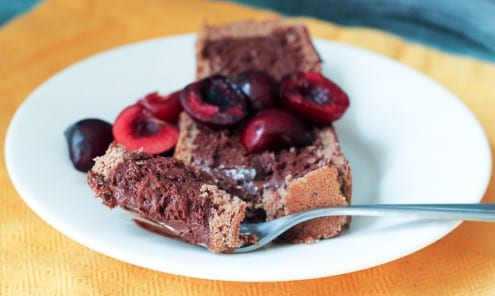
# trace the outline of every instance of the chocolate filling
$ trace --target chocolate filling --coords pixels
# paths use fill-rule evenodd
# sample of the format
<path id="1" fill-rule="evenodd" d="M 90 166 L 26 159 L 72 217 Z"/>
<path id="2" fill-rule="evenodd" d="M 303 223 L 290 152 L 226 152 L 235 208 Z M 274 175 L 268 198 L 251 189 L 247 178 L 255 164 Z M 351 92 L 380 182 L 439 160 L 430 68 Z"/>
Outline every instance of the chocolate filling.
<path id="1" fill-rule="evenodd" d="M 186 168 L 183 163 L 173 158 L 155 157 L 144 154 L 135 154 L 118 165 L 107 178 L 108 190 L 112 192 L 112 200 L 106 200 L 107 204 L 124 208 L 135 212 L 166 227 L 169 231 L 166 235 L 175 236 L 194 244 L 208 245 L 209 239 L 209 217 L 211 205 L 211 199 L 200 197 L 200 185 L 207 181 L 205 176 Z"/>
<path id="2" fill-rule="evenodd" d="M 286 175 L 295 178 L 301 177 L 308 173 L 327 164 L 329 160 L 316 153 L 324 145 L 316 136 L 313 145 L 300 148 L 287 149 L 275 152 L 271 151 L 249 154 L 240 143 L 239 136 L 239 130 L 213 130 L 197 125 L 200 130 L 193 143 L 195 148 L 192 152 L 192 166 L 210 175 L 218 187 L 238 197 L 247 202 L 248 208 L 245 219 L 250 222 L 262 221 L 266 218 L 263 210 L 254 206 L 262 200 L 264 191 L 269 190 L 275 191 L 285 184 Z"/>
<path id="3" fill-rule="evenodd" d="M 304 40 L 300 40 L 302 37 L 293 27 L 275 29 L 268 37 L 264 36 L 245 38 L 224 38 L 216 40 L 208 40 L 200 54 L 202 58 L 210 63 L 211 73 L 217 73 L 235 77 L 242 72 L 251 69 L 257 69 L 266 71 L 272 75 L 277 80 L 288 74 L 297 72 L 305 68 L 306 59 L 303 49 Z"/>

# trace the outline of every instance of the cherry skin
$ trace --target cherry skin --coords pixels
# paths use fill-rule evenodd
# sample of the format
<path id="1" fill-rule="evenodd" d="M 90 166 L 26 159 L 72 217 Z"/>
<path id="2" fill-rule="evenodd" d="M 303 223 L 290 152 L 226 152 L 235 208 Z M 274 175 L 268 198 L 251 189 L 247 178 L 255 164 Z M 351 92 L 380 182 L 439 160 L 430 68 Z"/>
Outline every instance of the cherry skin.
<path id="1" fill-rule="evenodd" d="M 287 111 L 276 109 L 267 109 L 262 111 L 250 119 L 242 130 L 240 141 L 246 150 L 251 153 L 256 153 L 268 150 L 276 150 L 293 147 L 308 145 L 313 141 L 309 131 L 302 121 Z"/>
<path id="2" fill-rule="evenodd" d="M 249 106 L 252 113 L 256 113 L 262 110 L 274 107 L 277 105 L 278 97 L 278 84 L 276 80 L 272 78 L 269 74 L 263 71 L 251 70 L 242 73 L 238 76 L 236 82 L 248 98 Z"/>
<path id="3" fill-rule="evenodd" d="M 90 170 L 94 164 L 94 158 L 103 155 L 111 142 L 113 141 L 112 130 L 112 125 L 105 121 L 98 119 L 91 118 L 78 121 L 66 129 L 64 133 L 68 146 L 70 160 L 76 169 L 83 172 L 86 172 Z"/>

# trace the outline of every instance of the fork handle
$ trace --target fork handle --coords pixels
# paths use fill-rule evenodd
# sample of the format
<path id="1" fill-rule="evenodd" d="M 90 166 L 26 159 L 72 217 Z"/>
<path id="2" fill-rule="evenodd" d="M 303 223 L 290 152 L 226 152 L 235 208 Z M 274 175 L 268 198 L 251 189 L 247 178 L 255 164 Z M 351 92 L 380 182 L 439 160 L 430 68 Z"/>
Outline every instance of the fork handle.
<path id="1" fill-rule="evenodd" d="M 292 214 L 263 223 L 254 224 L 242 223 L 240 232 L 245 234 L 254 233 L 259 235 L 260 239 L 257 245 L 250 245 L 238 248 L 233 252 L 238 253 L 243 253 L 253 251 L 262 247 L 268 244 L 274 239 L 289 229 L 298 224 L 312 219 L 331 216 L 409 216 L 434 219 L 457 220 L 476 221 L 495 222 L 495 203 L 489 203 L 481 204 L 478 203 L 474 204 L 384 204 L 358 205 L 331 207 L 314 209 Z"/>
<path id="2" fill-rule="evenodd" d="M 322 217 L 339 215 L 339 211 L 342 215 L 361 216 L 402 216 L 406 215 L 424 218 L 454 220 L 495 222 L 495 203 L 488 203 L 482 204 L 478 203 L 476 204 L 387 204 L 357 205 L 337 207 L 321 208 L 298 213 L 297 218 L 300 222 L 315 218 Z"/>

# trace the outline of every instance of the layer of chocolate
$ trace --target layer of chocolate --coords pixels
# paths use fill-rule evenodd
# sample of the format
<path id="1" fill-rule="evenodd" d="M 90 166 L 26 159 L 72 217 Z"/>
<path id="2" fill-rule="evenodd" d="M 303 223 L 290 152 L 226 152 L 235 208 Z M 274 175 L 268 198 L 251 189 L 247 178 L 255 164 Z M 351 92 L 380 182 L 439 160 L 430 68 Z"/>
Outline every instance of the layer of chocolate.
<path id="1" fill-rule="evenodd" d="M 199 54 L 201 59 L 207 61 L 211 73 L 223 74 L 235 77 L 242 72 L 253 69 L 263 70 L 269 73 L 277 80 L 288 74 L 310 69 L 319 69 L 319 60 L 315 58 L 314 65 L 307 65 L 308 61 L 306 49 L 302 46 L 308 44 L 309 38 L 306 31 L 299 32 L 300 28 L 288 26 L 276 28 L 268 35 L 246 37 L 242 38 L 228 37 L 220 39 L 208 40 L 204 45 Z"/>
<path id="2" fill-rule="evenodd" d="M 106 205 L 113 207 L 117 206 L 127 209 L 167 227 L 170 231 L 169 235 L 176 236 L 193 244 L 208 245 L 209 237 L 209 217 L 211 205 L 211 200 L 201 196 L 200 188 L 207 177 L 187 168 L 181 161 L 171 158 L 155 157 L 142 153 L 133 153 L 120 163 L 105 177 L 90 171 L 88 175 L 88 182 L 91 188 L 95 191 L 96 195 L 101 197 Z"/>
<path id="3" fill-rule="evenodd" d="M 206 127 L 198 125 L 199 132 L 192 143 L 195 148 L 192 152 L 191 165 L 212 176 L 215 183 L 218 187 L 237 196 L 248 203 L 249 210 L 245 218 L 250 222 L 264 220 L 263 211 L 254 208 L 257 203 L 261 202 L 265 190 L 275 191 L 286 183 L 285 177 L 289 176 L 296 178 L 303 176 L 307 173 L 328 164 L 329 160 L 319 153 L 324 145 L 316 135 L 319 131 L 315 128 L 314 135 L 315 140 L 313 145 L 297 148 L 292 148 L 274 152 L 270 151 L 249 154 L 240 143 L 239 136 L 239 130 L 212 130 Z"/>

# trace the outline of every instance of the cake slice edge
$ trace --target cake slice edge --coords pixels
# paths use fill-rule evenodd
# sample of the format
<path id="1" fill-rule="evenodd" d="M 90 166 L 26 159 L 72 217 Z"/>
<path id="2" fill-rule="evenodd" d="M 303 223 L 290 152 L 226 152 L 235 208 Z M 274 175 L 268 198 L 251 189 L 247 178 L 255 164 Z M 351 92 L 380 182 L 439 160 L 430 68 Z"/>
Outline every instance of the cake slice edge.
<path id="1" fill-rule="evenodd" d="M 244 245 L 258 242 L 256 237 L 244 235 L 240 235 L 240 225 L 244 218 L 247 204 L 237 197 L 230 194 L 220 189 L 215 185 L 204 183 L 199 188 L 200 194 L 200 198 L 207 199 L 211 201 L 208 217 L 208 240 L 203 245 L 211 251 L 229 253 L 235 249 Z M 126 200 L 136 198 L 135 196 L 117 196 L 109 183 L 113 172 L 119 165 L 123 165 L 126 160 L 130 160 L 143 153 L 142 151 L 127 152 L 125 148 L 121 145 L 116 143 L 111 143 L 105 155 L 95 158 L 95 164 L 92 169 L 88 172 L 87 179 L 90 187 L 106 206 L 113 208 L 117 206 L 126 210 L 130 210 L 143 217 L 161 225 L 167 225 L 171 223 L 174 225 L 179 225 L 181 221 L 171 221 L 152 219 L 144 212 L 139 209 L 130 209 Z M 182 238 L 190 243 L 194 243 L 186 239 Z"/>

